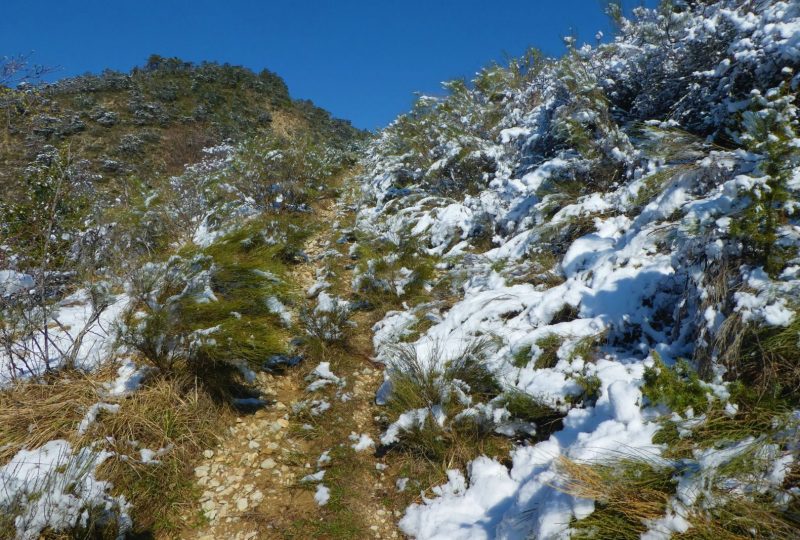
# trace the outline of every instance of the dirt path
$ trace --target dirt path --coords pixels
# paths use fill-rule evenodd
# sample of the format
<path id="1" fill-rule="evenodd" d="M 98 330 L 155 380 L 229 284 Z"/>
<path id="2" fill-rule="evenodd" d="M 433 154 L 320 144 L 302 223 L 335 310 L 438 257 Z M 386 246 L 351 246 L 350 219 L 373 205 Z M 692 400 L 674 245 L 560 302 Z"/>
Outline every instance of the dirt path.
<path id="1" fill-rule="evenodd" d="M 360 451 L 352 439 L 365 435 L 377 441 L 379 433 L 375 423 L 374 394 L 382 379 L 381 371 L 371 364 L 370 319 L 363 313 L 353 315 L 356 328 L 343 346 L 324 347 L 308 356 L 300 365 L 278 375 L 258 373 L 256 385 L 269 405 L 252 414 L 238 417 L 219 446 L 205 451 L 202 462 L 194 469 L 206 523 L 202 527 L 185 530 L 180 538 L 201 540 L 282 538 L 398 538 L 402 536 L 394 525 L 398 514 L 387 506 L 391 490 L 379 459 L 374 456 L 374 446 Z M 305 291 L 322 275 L 338 283 L 327 292 L 347 298 L 351 275 L 347 262 L 348 243 L 336 241 L 341 235 L 342 224 L 352 220 L 353 210 L 341 199 L 322 201 L 314 211 L 314 220 L 321 225 L 303 246 L 310 259 L 294 268 L 294 278 L 299 290 Z M 319 390 L 309 391 L 309 374 L 324 360 L 340 381 Z M 329 501 L 320 506 L 319 486 L 328 491 Z M 314 403 L 327 403 L 328 409 L 319 414 L 313 413 Z M 313 474 L 325 474 L 321 481 L 302 479 Z M 308 305 L 313 307 L 315 300 L 308 299 Z"/>

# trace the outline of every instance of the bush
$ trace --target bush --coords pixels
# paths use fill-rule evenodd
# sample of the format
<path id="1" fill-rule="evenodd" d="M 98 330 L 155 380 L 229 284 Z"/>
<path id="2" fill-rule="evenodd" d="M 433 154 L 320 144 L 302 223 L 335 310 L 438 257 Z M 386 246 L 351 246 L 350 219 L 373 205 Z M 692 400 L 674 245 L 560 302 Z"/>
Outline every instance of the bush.
<path id="1" fill-rule="evenodd" d="M 481 453 L 481 449 L 496 448 L 498 443 L 493 437 L 494 421 L 487 403 L 499 395 L 501 388 L 494 375 L 485 365 L 486 356 L 493 349 L 490 341 L 477 341 L 468 345 L 451 360 L 445 361 L 435 346 L 427 361 L 422 359 L 413 346 L 398 346 L 391 357 L 389 375 L 391 394 L 386 405 L 391 416 L 400 423 L 389 429 L 397 432 L 397 440 L 393 447 L 409 454 L 438 462 L 457 460 L 460 464 Z"/>

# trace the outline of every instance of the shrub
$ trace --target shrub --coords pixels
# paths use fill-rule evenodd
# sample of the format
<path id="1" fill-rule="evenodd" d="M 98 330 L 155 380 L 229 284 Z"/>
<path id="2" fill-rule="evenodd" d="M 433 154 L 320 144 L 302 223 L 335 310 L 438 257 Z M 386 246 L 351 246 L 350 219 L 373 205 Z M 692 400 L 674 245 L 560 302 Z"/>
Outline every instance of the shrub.
<path id="1" fill-rule="evenodd" d="M 427 361 L 420 357 L 413 346 L 398 346 L 393 352 L 390 371 L 391 393 L 386 405 L 392 418 L 401 419 L 395 448 L 419 457 L 439 462 L 456 460 L 465 464 L 469 456 L 476 456 L 485 445 L 496 446 L 496 441 L 492 441 L 493 419 L 485 404 L 500 394 L 501 388 L 494 375 L 484 364 L 492 345 L 489 341 L 478 341 L 470 344 L 451 360 L 445 361 L 436 346 Z"/>

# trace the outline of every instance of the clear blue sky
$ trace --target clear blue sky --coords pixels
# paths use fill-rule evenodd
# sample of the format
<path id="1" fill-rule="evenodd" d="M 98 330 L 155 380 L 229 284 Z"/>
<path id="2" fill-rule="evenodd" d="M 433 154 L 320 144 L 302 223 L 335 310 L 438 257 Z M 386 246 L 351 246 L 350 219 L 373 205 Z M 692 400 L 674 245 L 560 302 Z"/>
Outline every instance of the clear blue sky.
<path id="1" fill-rule="evenodd" d="M 593 43 L 598 29 L 610 36 L 611 30 L 600 0 L 340 0 L 334 1 L 152 0 L 3 0 L 0 9 L 0 56 L 33 52 L 35 63 L 60 67 L 56 78 L 111 68 L 125 71 L 144 62 L 151 53 L 194 61 L 211 60 L 273 70 L 285 79 L 293 97 L 310 99 L 339 117 L 350 119 L 356 126 L 371 129 L 385 125 L 412 104 L 414 92 L 437 93 L 443 80 L 470 76 L 491 60 L 502 60 L 504 53 L 518 55 L 532 45 L 553 56 L 564 53 L 562 36 L 575 33 L 581 41 Z"/>

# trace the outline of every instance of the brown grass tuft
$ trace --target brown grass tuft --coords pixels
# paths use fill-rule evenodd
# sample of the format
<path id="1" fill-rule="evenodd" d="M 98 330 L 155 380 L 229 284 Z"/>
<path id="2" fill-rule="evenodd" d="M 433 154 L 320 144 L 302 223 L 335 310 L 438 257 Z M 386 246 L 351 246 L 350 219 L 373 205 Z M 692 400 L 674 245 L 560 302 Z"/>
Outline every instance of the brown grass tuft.
<path id="1" fill-rule="evenodd" d="M 31 382 L 20 382 L 0 392 L 0 464 L 5 463 L 22 448 L 37 448 L 48 441 L 56 439 L 66 439 L 74 442 L 77 438 L 77 428 L 90 406 L 99 401 L 98 391 L 101 383 L 96 376 L 90 376 L 78 371 L 61 372 L 47 380 Z"/>

